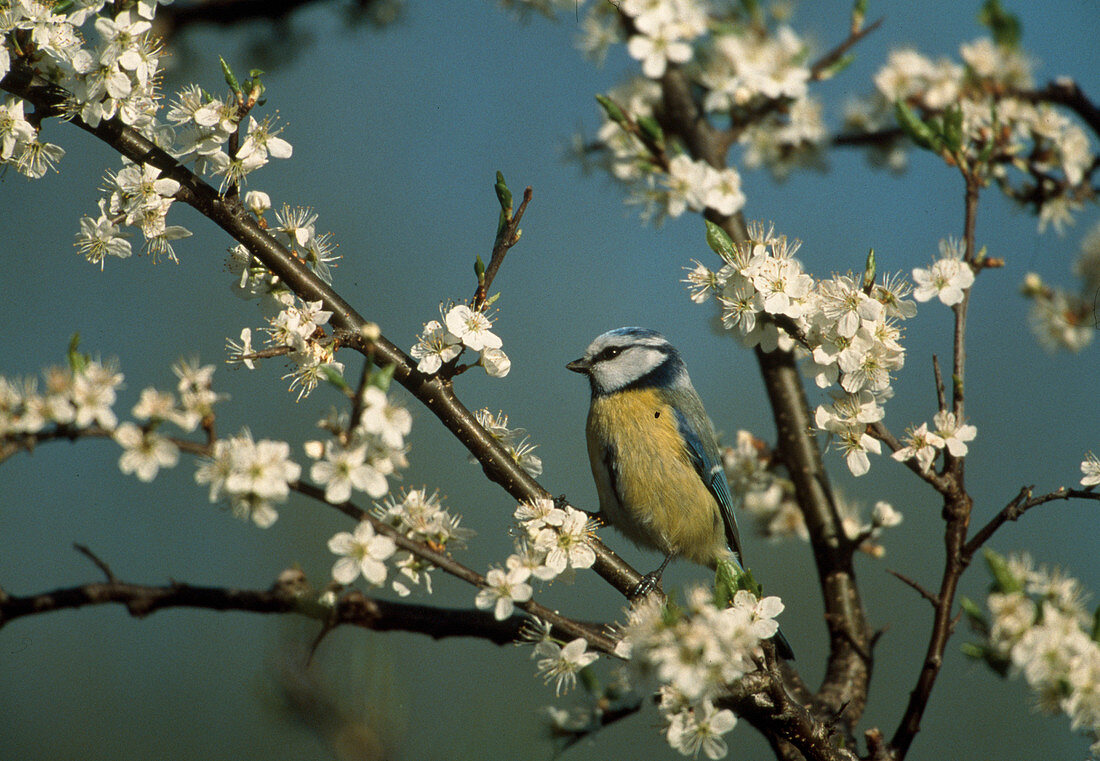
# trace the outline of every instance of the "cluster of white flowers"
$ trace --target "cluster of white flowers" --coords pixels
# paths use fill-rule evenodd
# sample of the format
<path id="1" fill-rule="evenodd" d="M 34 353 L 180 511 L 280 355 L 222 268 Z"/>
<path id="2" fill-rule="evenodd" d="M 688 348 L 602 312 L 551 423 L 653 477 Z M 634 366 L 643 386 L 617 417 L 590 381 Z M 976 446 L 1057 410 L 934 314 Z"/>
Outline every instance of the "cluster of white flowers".
<path id="1" fill-rule="evenodd" d="M 804 64 L 806 53 L 806 44 L 790 26 L 782 25 L 771 32 L 759 28 L 734 28 L 730 33 L 717 35 L 709 49 L 710 54 L 700 75 L 700 82 L 706 89 L 703 107 L 712 112 L 725 112 L 732 108 L 744 107 L 760 97 L 770 100 L 786 98 L 796 101 L 807 95 L 810 71 Z"/>
<path id="2" fill-rule="evenodd" d="M 425 489 L 409 489 L 397 496 L 391 496 L 374 510 L 375 516 L 407 538 L 442 551 L 464 547 L 474 532 L 461 526 L 461 517 L 444 507 L 437 492 L 429 494 Z M 432 587 L 430 572 L 435 568 L 431 563 L 405 550 L 397 550 L 393 562 L 399 576 L 392 583 L 392 588 L 401 596 L 410 595 L 412 586 L 422 586 L 426 592 L 431 593 Z"/>
<path id="3" fill-rule="evenodd" d="M 416 344 L 411 348 L 410 353 L 418 362 L 417 368 L 421 373 L 434 374 L 445 364 L 457 358 L 465 348 L 480 353 L 478 362 L 491 377 L 505 377 L 510 370 L 511 361 L 501 349 L 502 339 L 491 331 L 492 323 L 485 311 L 475 311 L 465 304 L 455 304 L 445 308 L 441 305 L 440 310 L 442 322 L 433 320 L 425 324 Z"/>
<path id="4" fill-rule="evenodd" d="M 747 431 L 739 431 L 736 446 L 722 448 L 723 464 L 731 487 L 745 513 L 751 517 L 758 533 L 770 539 L 793 537 L 808 541 L 809 535 L 803 514 L 796 500 L 793 484 L 777 475 L 770 467 L 769 458 L 762 450 L 762 443 Z M 869 522 L 859 503 L 846 499 L 841 491 L 834 490 L 835 506 L 845 535 L 852 541 L 860 540 L 859 550 L 876 558 L 885 556 L 885 549 L 877 540 L 883 529 L 899 525 L 903 515 L 885 501 L 877 501 L 872 509 Z"/>
<path id="5" fill-rule="evenodd" d="M 1090 345 L 1100 326 L 1100 222 L 1082 240 L 1080 253 L 1073 265 L 1073 273 L 1079 280 L 1078 289 L 1072 290 L 1047 284 L 1037 273 L 1028 273 L 1022 288 L 1022 293 L 1033 301 L 1030 318 L 1032 329 L 1040 344 L 1049 351 L 1066 350 L 1076 353 Z"/>
<path id="6" fill-rule="evenodd" d="M 120 470 L 125 474 L 135 474 L 141 481 L 150 482 L 155 478 L 160 468 L 174 467 L 179 461 L 179 447 L 159 431 L 160 424 L 168 422 L 186 432 L 194 431 L 199 424 L 213 415 L 213 404 L 223 398 L 211 389 L 214 367 L 210 365 L 201 366 L 194 360 L 181 360 L 172 367 L 178 379 L 177 394 L 161 392 L 151 387 L 143 389 L 138 402 L 132 409 L 133 416 L 144 423 L 140 426 L 132 422 L 123 422 L 112 432 L 112 437 L 124 450 L 119 462 Z"/>
<path id="7" fill-rule="evenodd" d="M 267 335 L 266 343 L 269 347 L 282 350 L 281 355 L 288 357 L 294 364 L 294 368 L 282 377 L 290 379 L 290 390 L 298 389 L 298 399 L 308 396 L 321 382 L 343 373 L 344 364 L 335 360 L 336 345 L 323 330 L 332 313 L 322 309 L 322 301 L 302 302 L 293 294 L 286 292 L 287 305 L 267 321 L 270 327 L 263 329 Z M 229 362 L 242 364 L 254 370 L 256 351 L 252 344 L 252 329 L 243 328 L 238 341 L 228 341 Z"/>
<path id="8" fill-rule="evenodd" d="M 474 603 L 481 609 L 493 609 L 496 619 L 503 619 L 512 614 L 515 602 L 524 602 L 530 598 L 532 590 L 527 582 L 533 577 L 542 581 L 549 581 L 562 576 L 571 570 L 591 567 L 595 561 L 595 553 L 588 540 L 593 531 L 587 515 L 569 506 L 558 508 L 550 498 L 540 498 L 530 502 L 519 503 L 514 515 L 519 525 L 515 552 L 506 559 L 504 568 L 489 569 L 486 577 L 488 584 L 478 592 Z"/>
<path id="9" fill-rule="evenodd" d="M 63 111 L 93 127 L 115 117 L 181 161 L 191 162 L 198 173 L 221 177 L 222 188 L 238 182 L 273 158 L 287 158 L 293 152 L 270 117 L 258 120 L 250 115 L 238 148 L 231 156 L 227 148 L 231 137 L 237 134 L 247 110 L 234 93 L 217 99 L 193 85 L 183 89 L 161 119 L 161 95 L 157 91 L 162 46 L 151 30 L 158 0 L 140 0 L 122 9 L 106 0 L 82 0 L 61 4 L 39 0 L 11 0 L 0 14 L 0 77 L 18 67 L 69 92 Z M 106 256 L 127 257 L 133 252 L 121 225 L 141 229 L 150 255 L 176 259 L 170 242 L 190 234 L 183 227 L 168 225 L 164 218 L 180 185 L 150 165 L 135 165 L 125 160 L 122 170 L 106 179 L 109 199 L 100 202 L 98 216 L 83 217 L 76 244 L 81 254 L 102 267 Z M 41 126 L 26 119 L 23 100 L 10 96 L 0 107 L 0 164 L 10 164 L 27 177 L 40 178 L 64 156 L 63 148 L 40 140 Z"/>
<path id="10" fill-rule="evenodd" d="M 307 441 L 304 446 L 307 456 L 314 461 L 310 470 L 310 478 L 325 489 L 325 500 L 332 504 L 341 504 L 351 499 L 353 490 L 361 491 L 375 499 L 383 497 L 389 489 L 386 477 L 407 466 L 405 438 L 411 430 L 412 418 L 408 410 L 391 402 L 385 391 L 375 385 L 367 385 L 361 394 L 357 408 L 358 418 L 350 425 L 347 413 L 338 413 L 334 410 L 320 422 L 318 426 L 333 433 L 333 439 L 326 441 L 315 440 Z"/>
<path id="11" fill-rule="evenodd" d="M 290 459 L 290 446 L 286 442 L 266 439 L 255 442 L 249 429 L 243 429 L 238 435 L 214 441 L 210 456 L 203 459 L 195 473 L 195 483 L 209 485 L 209 500 L 213 503 L 226 496 L 235 517 L 251 521 L 263 529 L 270 526 L 279 518 L 274 504 L 287 500 L 290 484 L 298 481 L 302 467 Z"/>
<path id="12" fill-rule="evenodd" d="M 1072 729 L 1084 732 L 1094 741 L 1091 750 L 1094 757 L 1100 756 L 1100 646 L 1093 633 L 1093 616 L 1083 605 L 1085 595 L 1078 581 L 1057 568 L 1037 567 L 1027 554 L 1010 556 L 1006 559 L 986 552 L 994 573 L 994 589 L 986 599 L 992 620 L 987 620 L 973 612 L 970 619 L 987 638 L 978 648 L 968 650 L 971 654 L 985 659 L 1000 670 L 1007 669 L 1022 675 L 1036 696 L 1038 707 L 1045 712 L 1066 714 L 1070 719 Z"/>
<path id="13" fill-rule="evenodd" d="M 669 63 L 681 64 L 691 60 L 693 52 L 692 41 L 706 33 L 708 20 L 704 3 L 698 0 L 623 0 L 618 9 L 630 20 L 633 30 L 627 42 L 628 53 L 637 60 L 641 61 L 644 74 L 651 79 L 658 79 L 664 74 Z"/>
<path id="14" fill-rule="evenodd" d="M 895 50 L 874 78 L 876 93 L 869 99 L 851 107 L 848 122 L 853 129 L 875 130 L 892 121 L 890 115 L 896 103 L 905 103 L 926 120 L 956 109 L 961 113 L 962 150 L 973 159 L 991 155 L 999 158 L 990 169 L 1000 188 L 1011 197 L 1037 210 L 1040 232 L 1050 223 L 1060 232 L 1091 192 L 1087 176 L 1096 161 L 1087 132 L 1061 109 L 1048 104 L 1030 102 L 1014 93 L 1031 87 L 1033 62 L 1014 46 L 982 38 L 960 46 L 961 64 L 945 59 L 934 61 L 912 49 Z M 1009 169 L 1019 170 L 1016 178 L 1010 176 Z"/>
<path id="15" fill-rule="evenodd" d="M 685 609 L 667 607 L 651 597 L 630 610 L 617 653 L 626 660 L 636 686 L 656 681 L 661 693 L 660 709 L 667 723 L 666 738 L 671 745 L 685 755 L 696 755 L 701 747 L 711 759 L 725 756 L 726 748 L 721 735 L 733 728 L 736 719 L 729 710 L 716 711 L 713 701 L 723 694 L 730 684 L 756 668 L 753 659 L 761 640 L 772 637 L 779 629 L 775 618 L 784 608 L 778 597 L 758 598 L 746 590 L 737 591 L 729 607 L 717 607 L 711 590 L 698 587 L 688 591 Z"/>
<path id="16" fill-rule="evenodd" d="M 118 172 L 107 176 L 109 196 L 106 202 L 100 201 L 100 213 L 97 218 L 83 217 L 75 244 L 88 261 L 104 267 L 104 258 L 109 255 L 125 258 L 131 255 L 131 246 L 117 226 L 121 224 L 140 228 L 146 240 L 149 252 L 155 258 L 163 255 L 175 261 L 171 241 L 189 236 L 190 232 L 183 227 L 167 225 L 166 218 L 180 184 L 173 179 L 161 176 L 160 170 L 148 164 L 142 165 L 128 163 Z"/>
<path id="17" fill-rule="evenodd" d="M 664 200 L 667 216 L 676 218 L 689 209 L 694 212 L 701 212 L 708 208 L 729 216 L 744 207 L 745 197 L 741 190 L 741 175 L 733 168 L 717 169 L 704 161 L 694 160 L 683 153 L 670 159 L 668 173 L 664 178 L 667 194 Z"/>
<path id="18" fill-rule="evenodd" d="M 629 188 L 630 202 L 641 205 L 643 218 L 674 218 L 689 210 L 711 209 L 723 215 L 734 214 L 745 205 L 740 174 L 732 167 L 716 167 L 670 146 L 665 155 L 655 157 L 637 130 L 653 120 L 654 106 L 663 95 L 657 82 L 671 62 L 683 66 L 684 75 L 700 90 L 703 108 L 717 122 L 736 121 L 741 112 L 754 114 L 748 124 L 737 123 L 736 138 L 745 147 L 744 162 L 751 167 L 764 165 L 782 178 L 796 165 L 820 163 L 820 150 L 828 137 L 820 103 L 807 92 L 813 74 L 806 63 L 808 47 L 803 39 L 787 24 L 760 24 L 761 18 L 733 14 L 702 0 L 631 0 L 614 6 L 595 3 L 584 24 L 580 48 L 600 58 L 611 44 L 619 42 L 617 12 L 628 19 L 627 51 L 641 62 L 643 75 L 609 91 L 613 109 L 606 108 L 597 139 L 606 150 L 606 169 Z M 760 108 L 769 101 L 774 107 Z"/>
<path id="19" fill-rule="evenodd" d="M 537 445 L 531 444 L 524 428 L 508 428 L 508 416 L 501 411 L 495 416 L 487 409 L 482 408 L 475 413 L 478 423 L 492 435 L 510 455 L 513 461 L 532 477 L 536 478 L 543 473 L 542 459 L 533 453 Z"/>
<path id="20" fill-rule="evenodd" d="M 220 176 L 222 191 L 228 185 L 238 185 L 252 172 L 264 166 L 273 158 L 291 158 L 293 150 L 289 142 L 279 136 L 281 130 L 270 116 L 258 121 L 250 115 L 243 140 L 234 155 L 230 156 L 225 148 L 231 137 L 237 133 L 239 124 L 238 107 L 235 95 L 231 93 L 222 98 L 213 97 L 194 84 L 180 90 L 166 114 L 166 119 L 175 129 L 174 141 L 170 149 L 173 155 L 183 162 L 193 163 L 195 170 L 201 174 Z"/>
<path id="21" fill-rule="evenodd" d="M 96 425 L 108 431 L 113 430 L 117 424 L 117 418 L 112 408 L 117 398 L 116 391 L 122 384 L 124 377 L 113 363 L 86 360 L 74 368 L 59 366 L 50 367 L 44 373 L 45 388 L 40 391 L 36 378 L 8 378 L 0 375 L 0 436 L 9 437 L 42 432 L 49 426 L 66 426 L 81 429 Z"/>
<path id="22" fill-rule="evenodd" d="M 927 269 L 915 268 L 912 273 L 914 283 L 913 298 L 919 302 L 926 302 L 936 297 L 946 306 L 953 306 L 962 302 L 966 291 L 973 285 L 975 278 L 974 271 L 964 259 L 963 243 L 952 237 L 939 241 L 940 257 Z"/>
<path id="23" fill-rule="evenodd" d="M 907 431 L 903 447 L 892 454 L 892 458 L 900 462 L 915 458 L 921 471 L 928 471 L 939 452 L 944 449 L 953 456 L 958 458 L 965 457 L 968 452 L 967 442 L 975 438 L 977 430 L 973 425 L 961 423 L 954 412 L 943 410 L 933 415 L 934 430 L 930 431 L 926 422 Z"/>
<path id="24" fill-rule="evenodd" d="M 687 278 L 693 301 L 701 303 L 713 295 L 721 309 L 721 322 L 750 346 L 759 346 L 766 351 L 796 348 L 796 339 L 782 324 L 794 331 L 802 348 L 810 351 L 810 371 L 820 389 L 839 384 L 831 403 L 816 407 L 815 425 L 836 438 L 853 475 L 864 475 L 869 469 L 868 452 L 881 453 L 880 443 L 866 432 L 867 425 L 883 419 L 883 404 L 892 394 L 892 374 L 903 366 L 905 354 L 898 322 L 916 315 L 915 303 L 906 299 L 911 287 L 903 279 L 887 277 L 869 284 L 851 275 L 835 275 L 826 280 L 814 280 L 794 257 L 800 245 L 755 222 L 749 226 L 749 240 L 736 245 L 718 227 L 708 224 L 708 241 L 726 264 L 716 273 L 698 262 Z"/>
<path id="25" fill-rule="evenodd" d="M 297 259 L 305 264 L 326 283 L 332 284 L 332 263 L 339 259 L 331 233 L 318 233 L 316 229 L 317 214 L 310 208 L 284 206 L 274 213 L 275 220 L 268 224 L 263 214 L 272 208 L 270 197 L 261 191 L 250 191 L 244 195 L 244 203 L 268 228 L 277 241 L 285 245 Z M 286 285 L 260 262 L 242 244 L 231 248 L 226 268 L 235 279 L 233 286 L 235 294 L 245 299 L 260 299 L 261 309 L 266 313 L 273 313 L 293 302 L 293 295 Z"/>
<path id="26" fill-rule="evenodd" d="M 1080 481 L 1081 485 L 1087 487 L 1096 486 L 1100 485 L 1100 460 L 1095 454 L 1090 452 L 1080 464 L 1080 469 L 1083 475 Z"/>
<path id="27" fill-rule="evenodd" d="M 802 512 L 795 497 L 793 484 L 776 474 L 771 467 L 771 457 L 764 443 L 747 431 L 738 430 L 735 445 L 723 447 L 721 452 L 723 464 L 732 493 L 736 496 L 742 508 L 752 519 L 759 534 L 772 539 L 796 537 L 808 542 L 809 535 Z M 903 515 L 885 501 L 878 501 L 873 507 L 869 522 L 858 503 L 845 499 L 843 493 L 836 489 L 834 495 L 838 514 L 844 534 L 851 540 L 862 539 L 859 549 L 874 557 L 882 557 L 886 550 L 875 541 L 883 529 L 899 525 Z"/>

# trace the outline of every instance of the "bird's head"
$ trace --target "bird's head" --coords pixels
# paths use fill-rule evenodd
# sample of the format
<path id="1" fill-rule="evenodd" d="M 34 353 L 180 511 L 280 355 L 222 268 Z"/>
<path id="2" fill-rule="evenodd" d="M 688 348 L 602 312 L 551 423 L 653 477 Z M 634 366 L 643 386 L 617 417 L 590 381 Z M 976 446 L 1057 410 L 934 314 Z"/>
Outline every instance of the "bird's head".
<path id="1" fill-rule="evenodd" d="M 589 345 L 582 357 L 567 364 L 568 369 L 588 376 L 594 395 L 610 394 L 627 388 L 648 387 L 672 387 L 688 382 L 686 370 L 678 352 L 659 332 L 639 327 L 623 327 L 601 334 Z"/>

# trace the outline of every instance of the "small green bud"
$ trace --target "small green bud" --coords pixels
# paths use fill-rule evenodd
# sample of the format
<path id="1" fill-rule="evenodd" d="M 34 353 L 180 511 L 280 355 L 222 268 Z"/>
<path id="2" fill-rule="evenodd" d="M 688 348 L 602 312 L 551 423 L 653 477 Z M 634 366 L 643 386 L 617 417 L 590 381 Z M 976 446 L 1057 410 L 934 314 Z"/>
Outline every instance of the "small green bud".
<path id="1" fill-rule="evenodd" d="M 905 102 L 900 101 L 895 104 L 895 116 L 901 129 L 919 146 L 929 150 L 939 151 L 942 141 L 937 133 L 939 130 L 921 120 Z"/>
<path id="2" fill-rule="evenodd" d="M 876 276 L 876 258 L 874 248 L 870 249 L 866 260 L 864 273 L 862 283 L 862 288 L 864 292 L 869 294 L 874 284 Z"/>
<path id="3" fill-rule="evenodd" d="M 503 175 L 500 171 L 496 171 L 496 181 L 494 187 L 497 197 L 502 209 L 510 212 L 512 208 L 512 195 L 510 190 L 507 186 Z"/>
<path id="4" fill-rule="evenodd" d="M 663 150 L 665 143 L 664 133 L 658 122 L 652 116 L 643 116 L 638 118 L 637 122 L 643 136 L 659 148 Z"/>
<path id="5" fill-rule="evenodd" d="M 724 229 L 708 220 L 704 220 L 706 227 L 706 239 L 709 247 L 717 254 L 725 260 L 730 261 L 734 256 L 736 251 L 736 247 L 732 240 Z"/>
<path id="6" fill-rule="evenodd" d="M 330 366 L 322 366 L 321 371 L 326 381 L 346 393 L 350 393 L 352 390 L 339 371 Z"/>
<path id="7" fill-rule="evenodd" d="M 1005 558 L 989 548 L 984 548 L 983 556 L 994 579 L 994 586 L 997 591 L 1004 593 L 1015 593 L 1024 591 L 1023 581 L 1012 575 Z"/>
<path id="8" fill-rule="evenodd" d="M 611 121 L 622 126 L 628 122 L 626 115 L 618 105 L 611 99 L 601 94 L 596 94 L 597 101 Z"/>
<path id="9" fill-rule="evenodd" d="M 371 369 L 368 384 L 388 393 L 397 365 L 391 364 L 382 367 Z"/>
<path id="10" fill-rule="evenodd" d="M 80 337 L 79 333 L 75 333 L 71 336 L 68 348 L 67 357 L 70 368 L 74 374 L 81 372 L 87 365 L 89 360 L 88 356 L 79 352 Z"/>
<path id="11" fill-rule="evenodd" d="M 241 87 L 237 79 L 233 73 L 229 65 L 222 56 L 218 56 L 225 80 L 228 85 L 235 94 L 239 96 L 241 93 Z"/>

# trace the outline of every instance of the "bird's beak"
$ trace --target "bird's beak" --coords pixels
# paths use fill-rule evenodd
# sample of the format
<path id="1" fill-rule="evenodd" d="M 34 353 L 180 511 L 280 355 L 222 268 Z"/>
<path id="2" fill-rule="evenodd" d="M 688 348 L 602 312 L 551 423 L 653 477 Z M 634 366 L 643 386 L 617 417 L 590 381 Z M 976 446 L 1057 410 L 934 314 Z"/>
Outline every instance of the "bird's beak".
<path id="1" fill-rule="evenodd" d="M 582 374 L 587 374 L 591 366 L 590 362 L 583 358 L 580 358 L 570 362 L 565 366 L 568 370 Z"/>

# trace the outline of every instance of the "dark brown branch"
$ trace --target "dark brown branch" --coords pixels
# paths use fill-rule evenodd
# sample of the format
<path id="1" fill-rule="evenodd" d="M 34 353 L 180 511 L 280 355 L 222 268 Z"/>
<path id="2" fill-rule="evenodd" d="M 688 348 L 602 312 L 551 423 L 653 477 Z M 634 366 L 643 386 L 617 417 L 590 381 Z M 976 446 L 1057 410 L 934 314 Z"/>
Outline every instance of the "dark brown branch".
<path id="1" fill-rule="evenodd" d="M 845 721 L 854 726 L 865 706 L 872 665 L 869 643 L 870 629 L 866 621 L 852 563 L 854 548 L 843 532 L 816 440 L 810 433 L 814 428 L 795 359 L 787 352 L 765 353 L 758 348 L 756 352 L 777 425 L 778 445 L 796 491 L 811 541 L 825 605 L 825 620 L 829 634 L 830 650 L 825 679 L 815 698 L 823 712 L 835 715 L 845 709 Z"/>
<path id="2" fill-rule="evenodd" d="M 408 355 L 383 337 L 369 338 L 361 333 L 367 322 L 356 310 L 267 232 L 237 199 L 228 199 L 157 146 L 115 118 L 92 127 L 76 116 L 70 122 L 89 132 L 132 161 L 152 165 L 181 184 L 175 198 L 190 205 L 235 238 L 303 300 L 320 302 L 333 314 L 331 322 L 340 333 L 342 343 L 372 357 L 377 364 L 395 366 L 394 379 L 425 405 L 478 460 L 488 478 L 501 486 L 518 501 L 551 496 L 541 485 L 521 468 L 457 398 L 450 384 L 438 377 L 422 374 Z M 35 80 L 32 72 L 16 64 L 0 82 L 0 87 L 33 104 L 44 116 L 60 114 L 66 93 L 53 85 Z M 592 542 L 597 559 L 593 569 L 624 595 L 636 586 L 642 576 L 599 541 Z"/>
<path id="3" fill-rule="evenodd" d="M 1074 80 L 1067 78 L 1060 78 L 1049 83 L 1043 89 L 1015 91 L 1011 94 L 1018 98 L 1032 102 L 1042 102 L 1053 103 L 1065 106 L 1077 114 L 1090 128 L 1095 134 L 1100 135 L 1100 109 L 1087 97 Z"/>
<path id="4" fill-rule="evenodd" d="M 1057 500 L 1081 499 L 1100 501 L 1100 492 L 1092 489 L 1069 489 L 1062 487 L 1053 492 L 1038 496 L 1032 496 L 1032 486 L 1024 486 L 1017 496 L 984 526 L 971 537 L 962 550 L 962 561 L 968 564 L 979 550 L 1001 526 L 1010 521 L 1017 521 L 1027 510 Z"/>
<path id="5" fill-rule="evenodd" d="M 747 675 L 733 685 L 729 697 L 718 701 L 719 706 L 732 709 L 760 731 L 768 738 L 778 757 L 816 759 L 824 761 L 854 761 L 855 755 L 844 749 L 845 739 L 836 732 L 835 723 L 843 709 L 832 716 L 830 721 L 822 721 L 807 707 L 792 698 L 784 688 L 783 677 L 776 668 L 773 647 L 768 643 L 772 655 L 766 658 L 767 666 Z"/>
<path id="6" fill-rule="evenodd" d="M 947 642 L 953 633 L 956 619 L 952 618 L 954 599 L 961 576 L 968 564 L 963 558 L 973 503 L 965 488 L 965 459 L 945 451 L 943 473 L 938 477 L 944 487 L 939 489 L 944 496 L 945 544 L 944 570 L 939 591 L 933 604 L 934 614 L 929 642 L 921 669 L 903 715 L 890 743 L 898 761 L 904 758 L 919 730 L 922 717 L 941 669 Z M 952 383 L 952 410 L 960 422 L 964 415 L 964 385 L 966 361 L 966 322 L 970 292 L 967 288 L 961 302 L 953 306 L 954 320 Z M 960 166 L 965 183 L 964 206 L 964 264 L 969 267 L 975 258 L 975 231 L 979 194 L 982 182 L 977 169 Z"/>
<path id="7" fill-rule="evenodd" d="M 905 132 L 901 128 L 893 127 L 874 131 L 846 133 L 835 135 L 830 142 L 835 146 L 840 147 L 887 146 L 905 137 Z"/>
<path id="8" fill-rule="evenodd" d="M 323 0 L 200 0 L 189 4 L 178 3 L 158 8 L 156 15 L 158 35 L 167 37 L 185 27 L 204 24 L 222 26 L 229 26 L 251 21 L 265 21 L 277 23 L 284 21 L 300 9 L 316 4 Z M 378 4 L 379 0 L 354 0 L 360 10 L 366 10 L 372 5 Z"/>
<path id="9" fill-rule="evenodd" d="M 89 558 L 94 565 L 104 574 L 108 582 L 117 582 L 117 579 L 108 564 L 96 555 L 86 546 L 78 543 L 74 543 L 73 547 L 79 552 Z"/>
<path id="10" fill-rule="evenodd" d="M 241 589 L 199 586 L 176 582 L 162 586 L 133 584 L 116 580 L 64 588 L 27 596 L 12 596 L 0 593 L 0 629 L 19 618 L 92 605 L 123 605 L 134 618 L 143 618 L 164 609 L 185 608 L 270 614 L 296 614 L 315 619 L 331 626 L 350 625 L 378 631 L 400 631 L 424 634 L 433 638 L 471 637 L 502 645 L 513 643 L 518 639 L 528 618 L 516 615 L 499 622 L 491 614 L 472 610 L 450 609 L 370 598 L 355 590 L 341 596 L 333 607 L 321 604 L 298 571 L 286 571 L 275 585 L 265 590 Z"/>

